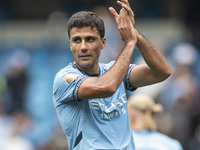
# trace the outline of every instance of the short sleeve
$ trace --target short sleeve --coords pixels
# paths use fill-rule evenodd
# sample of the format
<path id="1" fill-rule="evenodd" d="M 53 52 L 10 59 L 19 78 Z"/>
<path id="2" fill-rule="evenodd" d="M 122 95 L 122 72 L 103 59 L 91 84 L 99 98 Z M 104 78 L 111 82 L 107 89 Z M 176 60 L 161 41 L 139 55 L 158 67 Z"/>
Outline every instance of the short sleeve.
<path id="1" fill-rule="evenodd" d="M 131 86 L 130 84 L 130 80 L 129 79 L 131 71 L 136 65 L 134 64 L 130 64 L 129 67 L 128 71 L 125 77 L 125 85 L 127 89 L 131 91 L 135 91 L 137 88 Z"/>
<path id="2" fill-rule="evenodd" d="M 73 100 L 77 100 L 77 95 L 78 89 L 82 82 L 88 77 L 81 74 L 77 74 L 73 73 L 74 74 L 68 73 L 63 73 L 56 75 L 56 76 L 54 80 L 53 91 L 53 95 L 54 103 L 56 106 L 61 104 Z"/>

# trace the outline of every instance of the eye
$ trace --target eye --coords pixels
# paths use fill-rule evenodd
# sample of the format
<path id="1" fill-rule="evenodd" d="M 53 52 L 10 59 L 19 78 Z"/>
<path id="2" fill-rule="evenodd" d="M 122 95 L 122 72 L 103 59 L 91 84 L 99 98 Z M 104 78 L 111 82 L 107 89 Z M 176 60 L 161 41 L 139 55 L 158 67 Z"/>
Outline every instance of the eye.
<path id="1" fill-rule="evenodd" d="M 72 38 L 72 41 L 76 43 L 77 43 L 81 42 L 81 38 L 79 37 L 76 37 Z"/>
<path id="2" fill-rule="evenodd" d="M 95 37 L 90 36 L 86 38 L 86 41 L 91 42 L 95 41 Z"/>

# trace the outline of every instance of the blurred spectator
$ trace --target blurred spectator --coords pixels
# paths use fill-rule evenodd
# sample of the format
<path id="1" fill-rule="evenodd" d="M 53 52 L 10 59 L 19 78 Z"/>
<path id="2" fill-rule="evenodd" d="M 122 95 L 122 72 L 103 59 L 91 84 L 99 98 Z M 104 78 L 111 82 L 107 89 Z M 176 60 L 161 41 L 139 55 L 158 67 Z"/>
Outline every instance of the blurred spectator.
<path id="1" fill-rule="evenodd" d="M 15 51 L 14 52 L 9 60 L 8 60 L 6 68 L 7 69 L 6 73 L 6 77 L 8 86 L 8 93 L 10 96 L 11 101 L 8 110 L 12 113 L 16 111 L 20 111 L 25 110 L 24 106 L 25 100 L 25 94 L 28 82 L 28 75 L 26 71 L 26 67 L 27 67 L 29 61 L 29 57 L 28 53 L 23 50 L 20 49 Z"/>
<path id="2" fill-rule="evenodd" d="M 172 119 L 173 121 L 173 125 L 171 129 L 168 134 L 173 137 L 179 140 L 182 144 L 184 148 L 187 148 L 188 142 L 190 138 L 194 136 L 194 132 L 196 129 L 200 121 L 200 103 L 199 99 L 200 95 L 199 90 L 199 79 L 194 75 L 195 69 L 195 65 L 197 58 L 198 54 L 197 50 L 194 46 L 189 43 L 181 43 L 174 48 L 172 52 L 172 59 L 174 64 L 173 71 L 172 75 L 168 84 L 165 89 L 161 93 L 158 102 L 162 104 L 165 108 L 165 112 L 171 114 Z M 162 126 L 160 129 L 162 133 Z"/>
<path id="3" fill-rule="evenodd" d="M 138 150 L 142 150 L 146 149 L 151 150 L 182 150 L 182 146 L 181 145 L 178 141 L 167 136 L 156 131 L 157 127 L 156 122 L 156 114 L 162 111 L 162 105 L 158 104 L 155 103 L 153 99 L 149 96 L 144 94 L 135 94 L 129 98 L 128 103 L 130 121 L 136 149 Z"/>
<path id="4" fill-rule="evenodd" d="M 7 121 L 1 122 L 2 126 L 0 126 L 0 131 L 3 130 L 4 130 L 4 135 L 1 135 L 0 138 L 4 139 L 0 141 L 3 143 L 0 145 L 0 149 L 3 150 L 34 150 L 34 147 L 32 142 L 30 138 L 29 137 L 32 132 L 32 124 L 31 124 L 29 116 L 23 112 L 17 112 L 12 116 L 14 117 L 3 117 L 8 120 Z M 4 137 L 1 137 L 2 136 Z"/>
<path id="5" fill-rule="evenodd" d="M 198 80 L 193 74 L 194 70 L 194 66 L 196 62 L 197 56 L 198 54 L 196 48 L 192 45 L 188 43 L 181 43 L 174 48 L 172 54 L 172 61 L 174 65 L 172 68 L 173 68 L 172 74 L 170 79 L 171 79 L 170 83 L 168 83 L 168 85 L 161 95 L 160 101 L 163 105 L 165 107 L 165 111 L 172 111 L 177 101 L 176 100 L 185 95 L 186 96 L 193 95 L 196 93 Z M 166 96 L 169 95 L 171 96 Z"/>

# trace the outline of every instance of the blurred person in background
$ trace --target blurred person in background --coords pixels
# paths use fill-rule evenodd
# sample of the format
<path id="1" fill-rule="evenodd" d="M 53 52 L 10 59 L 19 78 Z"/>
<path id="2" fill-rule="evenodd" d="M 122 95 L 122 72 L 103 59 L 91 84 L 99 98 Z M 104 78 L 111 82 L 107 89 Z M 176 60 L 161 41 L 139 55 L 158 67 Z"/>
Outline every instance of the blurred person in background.
<path id="1" fill-rule="evenodd" d="M 3 150 L 35 150 L 35 147 L 31 138 L 31 135 L 33 131 L 33 125 L 29 116 L 24 112 L 15 112 L 10 118 L 10 122 L 6 124 L 3 125 L 5 125 L 2 130 L 6 130 L 5 136 L 3 138 L 2 144 L 0 145 L 0 149 Z"/>
<path id="2" fill-rule="evenodd" d="M 174 47 L 172 51 L 171 62 L 173 63 L 172 70 L 173 68 L 173 73 L 171 77 L 169 78 L 170 80 L 167 87 L 163 91 L 160 98 L 159 102 L 162 103 L 165 108 L 165 111 L 172 111 L 174 108 L 179 98 L 185 95 L 193 98 L 195 93 L 197 92 L 197 89 L 199 80 L 195 74 L 195 65 L 197 61 L 198 54 L 197 50 L 192 44 L 188 43 L 181 43 Z M 168 96 L 166 95 L 170 95 L 170 97 Z"/>
<path id="3" fill-rule="evenodd" d="M 145 38 L 135 29 L 135 24 L 134 15 L 127 0 L 126 0 L 116 2 L 122 7 L 119 14 L 111 6 L 109 9 L 116 21 L 121 38 L 124 43 L 124 47 L 121 52 L 116 61 L 113 61 L 107 64 L 99 63 L 99 58 L 101 51 L 105 46 L 106 42 L 104 25 L 103 20 L 100 19 L 99 16 L 92 12 L 82 11 L 75 14 L 68 20 L 68 33 L 70 41 L 70 47 L 74 57 L 75 61 L 58 72 L 55 77 L 53 89 L 53 99 L 57 114 L 62 127 L 67 137 L 70 150 L 101 149 L 134 150 L 134 143 L 128 115 L 126 90 L 134 91 L 136 88 L 160 82 L 166 79 L 170 75 L 171 71 L 169 66 L 162 54 Z M 147 64 L 137 66 L 130 64 L 133 52 L 136 44 Z"/>
<path id="4" fill-rule="evenodd" d="M 200 101 L 199 99 L 200 95 L 199 91 L 200 85 L 200 81 L 196 74 L 196 69 L 195 67 L 197 62 L 198 52 L 196 48 L 192 44 L 188 43 L 180 43 L 176 46 L 175 46 L 172 52 L 173 72 L 172 76 L 169 79 L 168 85 L 166 86 L 160 94 L 158 101 L 160 103 L 164 106 L 164 113 L 168 113 L 172 121 L 172 125 L 170 129 L 167 134 L 174 138 L 178 139 L 183 145 L 184 149 L 188 149 L 188 143 L 194 135 L 196 129 L 200 122 Z M 157 128 L 162 132 L 163 126 Z"/>
<path id="5" fill-rule="evenodd" d="M 6 77 L 8 89 L 8 93 L 10 100 L 8 107 L 9 107 L 8 110 L 10 113 L 14 113 L 18 111 L 24 111 L 25 109 L 25 96 L 27 88 L 28 80 L 28 75 L 26 69 L 28 68 L 26 68 L 29 62 L 29 55 L 25 50 L 21 49 L 16 49 L 11 55 L 6 64 Z"/>
<path id="6" fill-rule="evenodd" d="M 0 100 L 0 142 L 0 150 L 34 150 L 35 148 L 33 144 L 33 140 L 32 136 L 33 132 L 33 124 L 30 117 L 26 112 L 25 105 L 25 96 L 27 88 L 28 79 L 28 75 L 26 71 L 29 60 L 29 54 L 25 50 L 21 49 L 14 49 L 9 56 L 7 62 L 3 65 L 5 65 L 5 72 L 3 80 L 0 81 L 1 83 Z M 2 88 L 4 84 L 4 91 Z M 2 93 L 3 90 L 3 95 Z"/>
<path id="7" fill-rule="evenodd" d="M 135 142 L 135 146 L 137 150 L 182 150 L 182 147 L 179 141 L 176 140 L 171 138 L 164 134 L 158 132 L 157 130 L 156 119 L 156 115 L 160 112 L 161 112 L 163 108 L 161 104 L 156 104 L 153 99 L 149 96 L 145 94 L 135 94 L 131 96 L 128 100 L 128 108 L 133 137 Z"/>

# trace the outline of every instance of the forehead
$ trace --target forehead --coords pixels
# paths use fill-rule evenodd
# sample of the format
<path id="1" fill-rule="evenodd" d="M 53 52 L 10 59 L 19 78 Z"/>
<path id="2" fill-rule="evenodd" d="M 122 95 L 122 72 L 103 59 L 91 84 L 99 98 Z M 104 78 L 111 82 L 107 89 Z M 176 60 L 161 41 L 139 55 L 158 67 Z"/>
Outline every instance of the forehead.
<path id="1" fill-rule="evenodd" d="M 88 26 L 80 28 L 74 27 L 70 30 L 70 35 L 72 39 L 72 37 L 81 36 L 99 36 L 100 38 L 100 35 L 97 28 L 95 27 L 91 28 L 90 26 Z"/>

